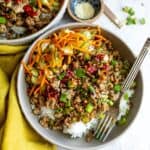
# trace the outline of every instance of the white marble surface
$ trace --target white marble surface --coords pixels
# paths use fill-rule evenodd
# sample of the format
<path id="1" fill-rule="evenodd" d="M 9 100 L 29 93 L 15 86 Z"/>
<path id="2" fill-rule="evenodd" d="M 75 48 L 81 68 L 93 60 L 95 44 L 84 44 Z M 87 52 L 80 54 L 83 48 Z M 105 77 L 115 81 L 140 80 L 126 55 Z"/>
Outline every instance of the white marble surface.
<path id="1" fill-rule="evenodd" d="M 126 16 L 120 9 L 124 6 L 132 6 L 136 11 L 137 17 L 145 17 L 146 19 L 146 24 L 144 25 L 124 26 L 122 29 L 119 29 L 112 23 L 110 21 L 105 15 L 102 15 L 95 23 L 113 32 L 121 37 L 128 45 L 133 51 L 136 55 L 138 55 L 147 37 L 150 37 L 150 0 L 105 0 L 105 1 L 117 15 L 120 19 L 124 20 Z M 143 102 L 141 108 L 141 109 L 137 118 L 129 130 L 118 140 L 114 143 L 101 149 L 102 150 L 150 150 L 150 78 L 149 80 L 150 74 L 150 53 L 142 66 L 142 71 L 144 79 L 144 91 Z M 64 23 L 71 20 L 64 19 L 63 23 Z M 65 149 L 59 147 L 58 150 L 63 150 Z M 141 6 L 141 3 L 145 4 L 143 5 L 145 6 Z"/>

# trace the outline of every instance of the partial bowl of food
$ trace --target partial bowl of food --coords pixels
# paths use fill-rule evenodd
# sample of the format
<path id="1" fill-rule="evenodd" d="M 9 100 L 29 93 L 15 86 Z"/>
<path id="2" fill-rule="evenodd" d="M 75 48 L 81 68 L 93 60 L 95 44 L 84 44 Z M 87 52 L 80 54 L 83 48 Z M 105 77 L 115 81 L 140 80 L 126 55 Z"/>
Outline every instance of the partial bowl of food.
<path id="1" fill-rule="evenodd" d="M 0 3 L 0 44 L 6 44 L 15 45 L 19 45 L 31 42 L 34 39 L 40 35 L 60 21 L 64 14 L 68 3 L 68 0 L 55 0 L 51 1 L 47 0 L 19 0 L 11 0 L 7 1 L 5 0 L 1 0 Z"/>
<path id="2" fill-rule="evenodd" d="M 42 137 L 50 142 L 69 149 L 97 149 L 114 141 L 124 133 L 133 122 L 136 117 L 141 105 L 143 90 L 143 83 L 140 71 L 131 88 L 123 96 L 120 103 L 119 108 L 114 107 L 118 100 L 118 96 L 120 93 L 121 85 L 129 71 L 131 64 L 133 64 L 135 57 L 130 49 L 119 37 L 108 31 L 95 25 L 78 23 L 74 23 L 58 27 L 47 32 L 34 42 L 27 52 L 23 59 L 19 70 L 17 84 L 17 89 L 20 106 L 28 122 Z M 98 119 L 102 119 L 107 111 L 108 113 L 113 108 L 119 111 L 118 121 L 116 126 L 106 141 L 102 143 L 99 141 L 93 138 L 93 132 L 97 125 Z"/>
<path id="3" fill-rule="evenodd" d="M 91 0 L 70 0 L 68 4 L 68 7 L 67 7 L 69 15 L 75 20 L 79 22 L 89 23 L 94 21 L 102 14 L 104 7 L 103 0 L 93 0 L 95 1 Z"/>

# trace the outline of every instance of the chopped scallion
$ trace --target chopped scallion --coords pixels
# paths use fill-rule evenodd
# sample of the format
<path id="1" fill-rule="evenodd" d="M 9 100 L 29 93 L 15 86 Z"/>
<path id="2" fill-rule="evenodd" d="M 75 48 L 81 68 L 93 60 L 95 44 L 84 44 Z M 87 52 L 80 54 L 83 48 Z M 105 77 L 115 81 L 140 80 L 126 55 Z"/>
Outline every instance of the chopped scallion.
<path id="1" fill-rule="evenodd" d="M 139 18 L 139 23 L 143 25 L 146 23 L 145 18 L 141 18 L 140 20 Z"/>
<path id="2" fill-rule="evenodd" d="M 75 71 L 76 76 L 80 78 L 84 78 L 86 75 L 85 74 L 85 70 L 81 68 L 77 69 Z"/>
<path id="3" fill-rule="evenodd" d="M 88 88 L 91 93 L 94 93 L 95 91 L 94 87 L 93 87 L 91 84 Z"/>
<path id="4" fill-rule="evenodd" d="M 58 77 L 59 80 L 61 80 L 65 77 L 66 73 L 64 72 L 60 73 L 60 75 Z"/>
<path id="5" fill-rule="evenodd" d="M 60 97 L 60 101 L 66 103 L 67 101 L 67 94 L 66 93 L 62 93 Z"/>
<path id="6" fill-rule="evenodd" d="M 85 107 L 86 112 L 91 113 L 93 111 L 94 107 L 90 102 L 88 105 L 87 103 L 86 109 Z"/>
<path id="7" fill-rule="evenodd" d="M 121 85 L 117 84 L 114 86 L 114 90 L 116 93 L 121 91 Z"/>
<path id="8" fill-rule="evenodd" d="M 0 19 L 0 24 L 6 24 L 7 22 L 6 18 L 1 16 Z"/>

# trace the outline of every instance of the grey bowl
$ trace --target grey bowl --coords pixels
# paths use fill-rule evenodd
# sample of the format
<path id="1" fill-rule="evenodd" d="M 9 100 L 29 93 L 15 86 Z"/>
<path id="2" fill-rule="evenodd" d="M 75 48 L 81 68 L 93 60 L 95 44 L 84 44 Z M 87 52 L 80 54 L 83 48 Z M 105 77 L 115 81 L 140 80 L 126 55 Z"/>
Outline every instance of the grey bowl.
<path id="1" fill-rule="evenodd" d="M 128 123 L 125 125 L 120 127 L 116 127 L 111 134 L 108 139 L 104 143 L 100 143 L 99 141 L 94 140 L 90 143 L 85 142 L 84 139 L 70 139 L 68 136 L 55 131 L 49 130 L 44 128 L 40 125 L 36 116 L 32 114 L 31 107 L 29 101 L 29 99 L 26 92 L 26 85 L 24 73 L 22 64 L 19 69 L 17 84 L 17 89 L 20 106 L 25 116 L 25 117 L 34 130 L 38 133 L 45 139 L 48 141 L 58 145 L 62 147 L 70 149 L 85 150 L 97 149 L 107 145 L 115 141 L 116 140 L 127 131 L 137 116 L 138 113 L 141 105 L 142 100 L 143 88 L 143 82 L 141 73 L 140 71 L 136 79 L 137 81 L 137 87 L 135 91 L 135 95 L 132 100 L 134 105 L 130 112 L 130 114 L 128 118 Z M 122 57 L 127 59 L 132 63 L 134 62 L 135 58 L 130 48 L 118 37 L 112 33 L 104 29 L 102 29 L 102 34 L 106 37 L 112 41 L 114 48 L 118 49 Z M 77 23 L 73 23 L 75 24 L 70 24 L 58 27 L 54 29 L 50 30 L 39 38 L 38 40 L 46 37 L 56 31 L 63 28 L 69 28 L 90 26 L 94 26 L 96 25 Z M 27 62 L 30 52 L 37 40 L 36 40 L 29 49 L 23 59 L 24 62 Z"/>
<path id="2" fill-rule="evenodd" d="M 19 45 L 26 44 L 33 41 L 33 40 L 45 32 L 60 21 L 62 18 L 66 10 L 67 6 L 69 0 L 64 0 L 62 5 L 59 11 L 55 17 L 51 20 L 49 24 L 48 24 L 40 30 L 39 31 L 35 33 L 21 38 L 8 40 L 0 40 L 0 44 L 4 44 L 15 45 Z"/>

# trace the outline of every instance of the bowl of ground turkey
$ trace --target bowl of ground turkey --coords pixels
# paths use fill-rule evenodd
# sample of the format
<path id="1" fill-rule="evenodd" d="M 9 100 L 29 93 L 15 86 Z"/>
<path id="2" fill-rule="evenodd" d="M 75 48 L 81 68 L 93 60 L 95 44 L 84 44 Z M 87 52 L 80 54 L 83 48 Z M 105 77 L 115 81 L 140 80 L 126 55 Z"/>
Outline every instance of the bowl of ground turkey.
<path id="1" fill-rule="evenodd" d="M 128 129 L 135 119 L 139 111 L 142 102 L 143 84 L 141 72 L 138 73 L 137 77 L 130 88 L 122 96 L 120 100 L 119 98 L 121 91 L 121 84 L 125 79 L 135 59 L 135 57 L 129 47 L 118 37 L 116 35 L 105 29 L 95 25 L 79 23 L 73 23 L 71 24 L 63 25 L 48 31 L 37 39 L 28 50 L 23 59 L 19 69 L 17 85 L 18 100 L 22 111 L 25 117 L 34 130 L 42 136 L 46 140 L 67 149 L 75 149 L 79 150 L 98 149 L 111 143 L 116 140 L 128 130 Z M 117 119 L 117 124 L 105 142 L 101 142 L 94 137 L 93 134 L 97 125 L 99 120 L 103 119 L 107 113 L 112 113 L 111 109 L 119 112 Z M 119 106 L 115 105 L 119 102 Z"/>
<path id="2" fill-rule="evenodd" d="M 67 6 L 68 0 L 50 0 L 52 1 L 46 0 L 0 0 L 0 43 L 2 44 L 19 45 L 31 42 L 31 41 L 50 28 L 60 21 L 64 14 Z"/>

